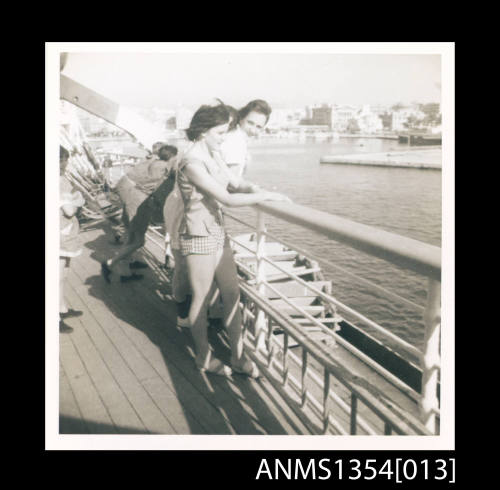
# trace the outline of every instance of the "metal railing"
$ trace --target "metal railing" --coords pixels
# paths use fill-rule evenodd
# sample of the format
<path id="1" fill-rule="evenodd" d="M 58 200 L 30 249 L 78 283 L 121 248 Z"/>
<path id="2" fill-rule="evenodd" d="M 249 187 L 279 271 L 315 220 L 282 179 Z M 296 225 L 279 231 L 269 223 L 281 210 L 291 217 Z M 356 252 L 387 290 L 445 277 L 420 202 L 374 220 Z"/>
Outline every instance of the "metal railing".
<path id="1" fill-rule="evenodd" d="M 232 241 L 256 255 L 256 271 L 245 270 L 255 276 L 255 281 L 240 280 L 245 330 L 245 344 L 247 352 L 258 364 L 262 372 L 312 433 L 321 434 L 436 434 L 439 411 L 437 392 L 439 365 L 439 323 L 440 297 L 439 292 L 440 248 L 432 246 L 294 204 L 265 203 L 255 206 L 257 213 L 257 242 L 254 251 L 232 236 Z M 423 352 L 375 324 L 384 333 L 408 351 L 420 357 L 423 371 L 421 394 L 415 391 L 336 334 L 334 328 L 329 328 L 302 308 L 290 301 L 266 280 L 263 265 L 268 263 L 312 291 L 328 303 L 348 309 L 329 294 L 310 285 L 300 277 L 282 268 L 265 256 L 265 237 L 271 235 L 265 231 L 265 213 L 308 228 L 381 258 L 429 276 L 428 304 L 424 312 L 426 342 Z M 271 290 L 323 332 L 327 333 L 419 404 L 421 415 L 420 419 L 397 407 L 382 394 L 374 394 L 372 386 L 367 387 L 364 382 L 336 361 L 327 348 L 312 339 L 298 322 L 269 302 L 265 296 L 265 289 Z M 155 228 L 149 227 L 149 238 L 162 254 L 165 246 L 163 235 Z M 302 351 L 301 355 L 295 355 L 289 347 L 290 339 L 298 343 Z M 273 333 L 273 325 L 283 331 L 282 342 Z M 333 310 L 333 324 L 340 319 Z M 371 321 L 351 309 L 362 320 Z M 323 369 L 323 378 L 318 371 L 318 365 Z M 311 358 L 315 364 L 313 369 L 310 365 Z M 240 261 L 239 267 L 246 267 Z"/>
<path id="2" fill-rule="evenodd" d="M 272 368 L 276 363 L 271 357 L 273 336 L 271 324 L 278 324 L 285 334 L 284 341 L 286 345 L 290 336 L 302 347 L 304 363 L 297 362 L 302 372 L 306 374 L 308 356 L 314 357 L 324 368 L 323 382 L 315 382 L 323 391 L 323 407 L 314 399 L 305 386 L 301 385 L 301 399 L 299 406 L 303 407 L 306 400 L 324 414 L 328 413 L 327 406 L 333 395 L 328 388 L 331 374 L 351 391 L 350 432 L 355 434 L 358 418 L 358 404 L 360 400 L 385 422 L 383 433 L 420 433 L 435 434 L 437 430 L 437 418 L 439 414 L 439 402 L 437 394 L 440 365 L 439 340 L 440 334 L 440 292 L 441 252 L 440 248 L 354 222 L 295 204 L 263 203 L 255 206 L 257 210 L 257 248 L 250 251 L 256 254 L 255 288 L 244 282 L 240 283 L 244 298 L 250 302 L 256 310 L 250 322 L 254 329 L 254 346 L 248 345 L 255 360 L 261 360 L 261 353 Z M 303 332 L 299 324 L 290 317 L 276 311 L 265 299 L 264 292 L 266 288 L 272 290 L 320 329 L 328 332 L 340 343 L 346 343 L 335 332 L 335 328 L 330 329 L 304 310 L 286 299 L 265 279 L 264 264 L 272 263 L 265 255 L 265 224 L 264 217 L 265 213 L 317 232 L 329 238 L 423 275 L 429 278 L 427 304 L 424 312 L 425 330 L 425 343 L 423 352 L 375 324 L 404 349 L 420 358 L 423 373 L 421 393 L 417 393 L 378 365 L 360 351 L 355 354 L 403 391 L 419 403 L 421 420 L 413 421 L 410 428 L 401 426 L 402 418 L 395 417 L 393 411 L 382 409 L 369 394 L 355 389 L 345 372 L 341 374 L 332 367 L 329 353 L 318 353 L 318 343 L 305 344 Z M 316 294 L 330 303 L 347 308 L 330 295 L 310 287 Z M 279 383 L 270 371 L 265 373 L 283 390 L 291 376 L 284 367 L 286 374 Z M 286 270 L 280 269 L 293 279 L 307 287 L 307 282 Z M 359 423 L 366 433 L 371 433 L 365 420 Z M 279 350 L 282 356 L 288 350 L 282 345 Z M 343 433 L 336 421 L 337 433 Z M 321 422 L 332 421 L 330 415 Z M 279 264 L 273 262 L 273 266 L 280 270 Z M 363 317 L 361 319 L 370 323 L 375 323 Z M 245 247 L 234 238 L 234 242 Z M 333 396 L 339 406 L 338 397 Z M 301 377 L 304 381 L 306 376 L 302 373 Z"/>

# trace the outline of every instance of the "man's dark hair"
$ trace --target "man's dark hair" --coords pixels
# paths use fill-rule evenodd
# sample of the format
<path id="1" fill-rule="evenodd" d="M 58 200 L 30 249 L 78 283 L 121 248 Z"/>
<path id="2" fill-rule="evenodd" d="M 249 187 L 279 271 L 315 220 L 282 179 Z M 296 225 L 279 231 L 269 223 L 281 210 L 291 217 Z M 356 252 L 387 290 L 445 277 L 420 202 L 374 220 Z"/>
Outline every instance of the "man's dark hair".
<path id="1" fill-rule="evenodd" d="M 166 144 L 160 147 L 158 151 L 159 158 L 162 160 L 167 161 L 171 158 L 177 155 L 178 151 L 178 150 L 175 146 Z"/>
<path id="2" fill-rule="evenodd" d="M 63 147 L 60 144 L 60 160 L 66 160 L 68 159 L 70 155 L 68 151 Z"/>
<path id="3" fill-rule="evenodd" d="M 244 107 L 238 111 L 239 115 L 239 121 L 243 120 L 251 111 L 256 112 L 262 114 L 266 116 L 266 124 L 269 119 L 272 109 L 266 101 L 260 99 L 256 99 L 251 101 Z"/>
<path id="4" fill-rule="evenodd" d="M 221 105 L 213 106 L 203 105 L 197 110 L 193 116 L 189 127 L 186 131 L 186 136 L 191 141 L 197 141 L 201 135 L 210 129 L 217 126 L 228 123 L 230 117 L 230 113 L 228 109 L 224 104 L 219 104 Z"/>

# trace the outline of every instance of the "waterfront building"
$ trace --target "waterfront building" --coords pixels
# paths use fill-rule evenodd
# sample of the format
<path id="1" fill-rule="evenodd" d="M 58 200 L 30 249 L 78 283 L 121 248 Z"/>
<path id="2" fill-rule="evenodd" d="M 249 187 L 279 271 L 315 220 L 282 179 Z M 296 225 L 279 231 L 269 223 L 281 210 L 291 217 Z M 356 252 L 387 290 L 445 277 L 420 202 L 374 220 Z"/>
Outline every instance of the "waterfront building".
<path id="1" fill-rule="evenodd" d="M 333 110 L 331 105 L 323 104 L 319 107 L 312 107 L 312 113 L 311 124 L 316 125 L 326 125 L 331 130 L 333 126 Z"/>
<path id="2" fill-rule="evenodd" d="M 406 125 L 411 117 L 417 120 L 422 120 L 425 118 L 425 114 L 415 106 L 403 106 L 397 110 L 392 112 L 392 122 L 391 127 L 392 131 L 405 131 L 408 129 Z"/>
<path id="3" fill-rule="evenodd" d="M 380 117 L 384 115 L 392 112 L 390 106 L 386 105 L 378 104 L 374 104 L 376 105 L 370 105 L 370 111 Z"/>
<path id="4" fill-rule="evenodd" d="M 342 105 L 338 106 L 333 106 L 333 129 L 336 131 L 345 132 L 347 129 L 350 120 L 355 118 L 356 114 L 358 110 L 355 106 L 349 105 Z"/>
<path id="5" fill-rule="evenodd" d="M 361 132 L 367 134 L 372 134 L 383 130 L 383 126 L 382 119 L 376 114 L 372 111 L 369 105 L 364 105 L 358 112 L 355 118 L 357 122 Z"/>

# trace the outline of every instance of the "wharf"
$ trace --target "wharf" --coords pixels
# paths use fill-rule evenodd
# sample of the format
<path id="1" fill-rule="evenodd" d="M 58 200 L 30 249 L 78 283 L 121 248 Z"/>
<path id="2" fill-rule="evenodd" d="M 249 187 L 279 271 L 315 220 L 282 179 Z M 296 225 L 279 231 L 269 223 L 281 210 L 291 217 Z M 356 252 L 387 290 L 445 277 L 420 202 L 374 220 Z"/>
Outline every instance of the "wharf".
<path id="1" fill-rule="evenodd" d="M 161 266 L 164 257 L 162 245 L 148 237 L 146 244 L 136 255 L 150 266 L 140 272 L 145 278 L 134 283 L 121 283 L 115 279 L 108 285 L 100 275 L 100 262 L 113 254 L 116 249 L 110 242 L 111 234 L 106 232 L 106 223 L 81 232 L 83 254 L 73 259 L 65 285 L 65 297 L 69 307 L 83 311 L 83 316 L 65 320 L 75 330 L 59 336 L 59 434 L 166 434 L 189 435 L 200 434 L 235 435 L 306 435 L 312 433 L 264 375 L 256 381 L 237 374 L 228 378 L 202 373 L 194 366 L 194 346 L 189 330 L 176 325 L 175 306 L 170 296 L 170 280 L 168 272 Z M 412 421 L 418 412 L 416 404 L 346 351 L 338 347 L 332 353 L 339 365 L 352 370 L 381 399 L 387 399 L 401 417 Z M 209 338 L 215 354 L 228 364 L 230 352 L 224 335 L 214 327 L 209 327 Z M 343 399 L 350 401 L 350 393 L 342 388 L 340 383 L 332 382 Z"/>
<path id="2" fill-rule="evenodd" d="M 320 163 L 325 164 L 337 164 L 360 165 L 408 168 L 433 169 L 438 170 L 442 170 L 442 152 L 441 147 L 437 147 L 422 149 L 421 147 L 417 149 L 410 149 L 403 151 L 397 151 L 374 153 L 362 153 L 342 155 L 330 155 L 321 157 Z"/>

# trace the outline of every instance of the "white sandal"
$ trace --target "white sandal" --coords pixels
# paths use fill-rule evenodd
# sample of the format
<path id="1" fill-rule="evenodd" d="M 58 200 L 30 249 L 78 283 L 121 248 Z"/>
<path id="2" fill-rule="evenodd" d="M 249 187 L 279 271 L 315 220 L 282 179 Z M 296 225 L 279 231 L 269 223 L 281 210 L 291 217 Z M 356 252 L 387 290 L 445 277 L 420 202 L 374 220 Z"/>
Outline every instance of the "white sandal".
<path id="1" fill-rule="evenodd" d="M 245 375 L 251 377 L 249 378 L 257 379 L 260 375 L 259 369 L 258 369 L 256 364 L 252 361 L 247 358 L 241 367 L 235 366 L 235 364 L 232 364 L 233 373 Z"/>
<path id="2" fill-rule="evenodd" d="M 221 376 L 227 377 L 232 375 L 232 369 L 228 366 L 223 363 L 220 359 L 213 357 L 209 362 L 207 367 L 202 367 L 197 364 L 198 369 L 202 372 L 204 372 Z"/>

